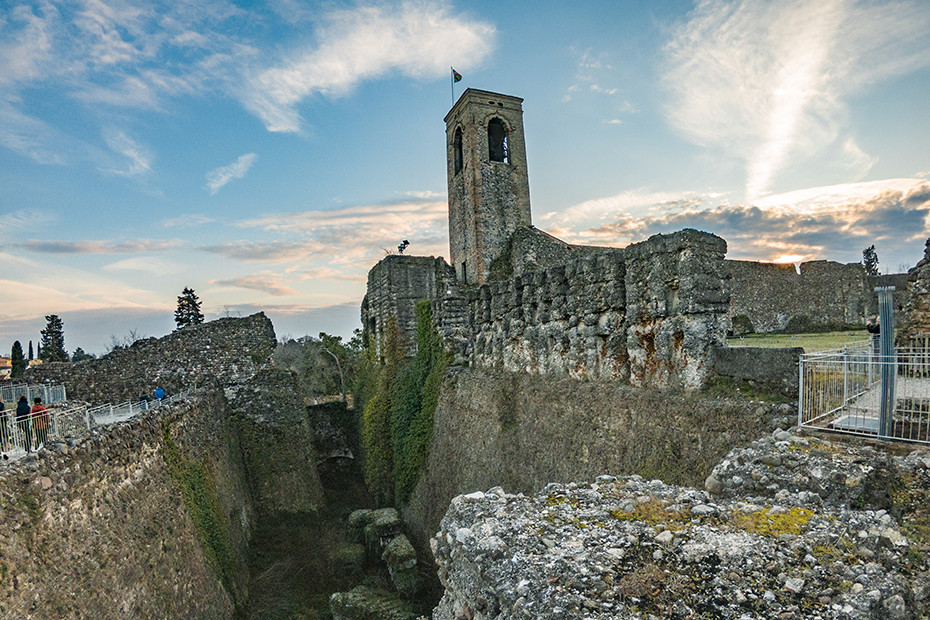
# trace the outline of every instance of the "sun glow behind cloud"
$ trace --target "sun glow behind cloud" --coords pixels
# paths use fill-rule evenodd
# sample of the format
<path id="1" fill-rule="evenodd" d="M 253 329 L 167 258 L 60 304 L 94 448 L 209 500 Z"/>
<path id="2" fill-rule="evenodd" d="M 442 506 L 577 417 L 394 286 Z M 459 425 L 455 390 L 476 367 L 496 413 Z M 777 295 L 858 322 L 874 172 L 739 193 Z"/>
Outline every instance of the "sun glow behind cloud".
<path id="1" fill-rule="evenodd" d="M 744 160 L 746 168 L 746 199 L 751 202 L 771 192 L 779 174 L 791 163 L 805 161 L 826 149 L 859 179 L 875 161 L 858 146 L 847 125 L 847 98 L 867 87 L 930 65 L 930 14 L 924 1 L 910 0 L 876 2 L 788 0 L 776 3 L 763 0 L 705 0 L 697 5 L 666 48 L 665 83 L 671 96 L 666 109 L 670 122 L 692 142 Z"/>

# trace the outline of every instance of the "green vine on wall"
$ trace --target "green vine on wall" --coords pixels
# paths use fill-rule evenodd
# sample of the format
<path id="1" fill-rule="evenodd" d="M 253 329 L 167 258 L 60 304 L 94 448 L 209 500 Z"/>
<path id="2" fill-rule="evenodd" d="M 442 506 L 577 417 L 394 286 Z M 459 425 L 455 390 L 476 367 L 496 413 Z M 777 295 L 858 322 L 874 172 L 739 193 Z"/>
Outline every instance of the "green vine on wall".
<path id="1" fill-rule="evenodd" d="M 384 364 L 379 374 L 375 393 L 365 406 L 362 423 L 362 446 L 364 455 L 366 480 L 370 490 L 382 504 L 406 501 L 415 487 L 427 458 L 433 426 L 434 415 L 443 378 L 451 357 L 445 350 L 442 339 L 432 322 L 431 305 L 427 299 L 416 304 L 417 328 L 417 353 L 413 358 L 405 357 L 396 321 L 392 319 L 386 324 L 383 356 Z"/>
<path id="2" fill-rule="evenodd" d="M 235 566 L 228 524 L 221 509 L 213 482 L 202 464 L 184 457 L 175 442 L 169 426 L 166 422 L 163 426 L 163 437 L 162 454 L 169 476 L 178 484 L 183 496 L 185 507 L 194 524 L 197 536 L 205 555 L 229 594 L 235 593 L 232 582 Z"/>

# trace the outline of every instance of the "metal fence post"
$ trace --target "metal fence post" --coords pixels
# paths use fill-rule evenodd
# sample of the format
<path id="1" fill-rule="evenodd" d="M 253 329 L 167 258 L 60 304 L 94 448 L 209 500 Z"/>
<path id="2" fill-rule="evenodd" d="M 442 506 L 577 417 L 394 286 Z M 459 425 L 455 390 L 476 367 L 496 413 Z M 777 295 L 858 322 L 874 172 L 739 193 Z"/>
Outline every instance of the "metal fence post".
<path id="1" fill-rule="evenodd" d="M 878 294 L 879 308 L 880 342 L 881 378 L 880 410 L 878 434 L 879 438 L 888 438 L 893 432 L 894 393 L 895 370 L 894 365 L 895 358 L 892 293 L 896 288 L 892 286 L 874 288 Z"/>
<path id="2" fill-rule="evenodd" d="M 804 397 L 804 357 L 802 354 L 799 358 L 799 377 L 798 418 L 798 426 L 803 427 Z"/>

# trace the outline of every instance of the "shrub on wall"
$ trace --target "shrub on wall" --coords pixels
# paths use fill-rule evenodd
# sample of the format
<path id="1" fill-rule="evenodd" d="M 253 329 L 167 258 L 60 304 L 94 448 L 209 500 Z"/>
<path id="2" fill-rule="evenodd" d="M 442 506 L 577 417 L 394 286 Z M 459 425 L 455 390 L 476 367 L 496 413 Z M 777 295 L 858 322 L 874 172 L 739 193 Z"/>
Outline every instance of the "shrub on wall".
<path id="1" fill-rule="evenodd" d="M 733 317 L 731 321 L 733 336 L 739 336 L 754 333 L 755 331 L 753 324 L 749 316 L 745 314 L 741 314 Z"/>
<path id="2" fill-rule="evenodd" d="M 433 417 L 438 401 L 439 391 L 450 357 L 444 348 L 442 340 L 432 323 L 430 301 L 421 301 L 416 305 L 417 321 L 417 354 L 412 358 L 404 358 L 404 348 L 400 343 L 396 321 L 390 320 L 386 326 L 384 360 L 377 379 L 377 389 L 365 405 L 362 422 L 362 449 L 366 482 L 373 495 L 383 504 L 390 504 L 393 500 L 406 501 L 417 482 L 427 455 L 433 426 Z"/>

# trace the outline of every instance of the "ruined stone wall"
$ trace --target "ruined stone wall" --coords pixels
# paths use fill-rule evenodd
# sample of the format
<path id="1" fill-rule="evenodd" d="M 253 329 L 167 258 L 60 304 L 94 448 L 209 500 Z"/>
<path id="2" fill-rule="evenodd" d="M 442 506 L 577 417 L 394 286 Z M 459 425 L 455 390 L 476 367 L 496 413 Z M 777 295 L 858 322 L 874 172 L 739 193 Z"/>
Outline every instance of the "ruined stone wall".
<path id="1" fill-rule="evenodd" d="M 175 408 L 154 410 L 150 415 L 92 438 L 72 448 L 43 454 L 40 459 L 26 459 L 0 469 L 0 580 L 0 616 L 12 618 L 115 617 L 177 617 L 200 618 L 232 617 L 234 599 L 204 553 L 193 518 L 184 508 L 181 489 L 169 474 L 163 456 L 164 426 L 174 429 L 184 450 L 210 448 L 210 468 L 223 473 L 216 483 L 224 508 L 231 516 L 229 527 L 233 556 L 244 562 L 250 510 L 248 494 L 236 492 L 242 489 L 242 472 L 236 457 L 209 436 L 224 433 L 215 424 L 191 418 L 212 406 L 209 398 Z M 235 580 L 230 590 L 241 595 L 246 581 Z"/>
<path id="2" fill-rule="evenodd" d="M 903 314 L 905 318 L 903 328 L 899 338 L 899 343 L 904 344 L 919 335 L 930 333 L 930 239 L 927 239 L 924 257 L 918 262 L 916 266 L 908 271 L 907 278 L 907 288 L 908 294 Z"/>
<path id="3" fill-rule="evenodd" d="M 275 334 L 271 322 L 262 312 L 245 318 L 223 318 L 198 325 L 186 327 L 161 338 L 148 338 L 137 341 L 127 348 L 116 349 L 102 359 L 73 363 L 49 363 L 27 369 L 25 378 L 31 383 L 51 382 L 65 384 L 69 398 L 95 403 L 118 402 L 137 398 L 143 391 L 151 395 L 156 385 L 160 385 L 171 394 L 210 382 L 231 383 L 247 380 L 275 349 Z"/>
<path id="4" fill-rule="evenodd" d="M 862 266 L 856 263 L 844 264 L 828 261 L 816 261 L 801 263 L 799 274 L 793 265 L 727 260 L 725 266 L 730 302 L 729 317 L 744 315 L 749 317 L 756 332 L 768 332 L 785 330 L 791 318 L 805 320 L 814 325 L 864 325 L 871 297 L 868 279 Z"/>
<path id="5" fill-rule="evenodd" d="M 459 365 L 472 365 L 547 374 L 565 374 L 576 377 L 610 377 L 640 386 L 694 389 L 702 385 L 711 373 L 710 350 L 725 343 L 726 294 L 720 275 L 726 243 L 718 237 L 691 229 L 667 235 L 657 235 L 623 249 L 569 247 L 536 232 L 514 238 L 513 249 L 547 248 L 555 254 L 536 255 L 532 272 L 523 262 L 513 277 L 495 280 L 479 287 L 457 285 L 452 271 L 440 258 L 388 256 L 369 271 L 369 289 L 362 307 L 364 329 L 380 346 L 387 321 L 395 317 L 409 349 L 416 336 L 415 302 L 425 298 L 433 301 L 433 320 L 446 341 L 455 349 Z"/>
<path id="6" fill-rule="evenodd" d="M 402 339 L 411 352 L 415 352 L 416 342 L 416 303 L 422 300 L 452 299 L 461 296 L 458 291 L 450 291 L 456 287 L 455 274 L 442 258 L 398 255 L 390 255 L 381 260 L 369 271 L 367 291 L 361 307 L 363 328 L 366 339 L 374 338 L 378 351 L 382 350 L 386 326 L 389 320 L 396 319 Z M 450 300 L 444 307 L 449 319 L 449 333 L 459 326 L 454 326 L 455 302 Z"/>
<path id="7" fill-rule="evenodd" d="M 561 265 L 540 269 L 483 286 L 469 296 L 474 332 L 473 364 L 545 374 L 566 374 L 576 377 L 609 377 L 629 381 L 632 385 L 694 388 L 701 385 L 712 370 L 708 358 L 713 347 L 722 345 L 725 338 L 726 295 L 719 273 L 726 246 L 721 238 L 690 229 L 669 235 L 658 235 L 623 249 L 585 248 Z"/>
<path id="8" fill-rule="evenodd" d="M 635 389 L 610 379 L 575 379 L 565 376 L 538 375 L 485 368 L 468 368 L 452 373 L 442 387 L 428 459 L 422 476 L 406 508 L 405 519 L 421 540 L 435 532 L 443 512 L 454 495 L 502 486 L 511 492 L 533 493 L 550 482 L 589 479 L 604 473 L 627 473 L 679 483 L 700 485 L 713 466 L 734 446 L 744 445 L 775 422 L 789 426 L 796 417 L 794 405 L 766 405 L 655 390 Z"/>
<path id="9" fill-rule="evenodd" d="M 82 394 L 104 401 L 132 395 L 126 391 L 141 374 L 208 372 L 215 376 L 177 405 L 148 410 L 129 421 L 95 429 L 90 436 L 52 444 L 36 454 L 0 464 L 0 531 L 11 534 L 0 536 L 0 617 L 178 617 L 201 618 L 232 617 L 249 599 L 249 545 L 255 532 L 261 533 L 263 524 L 298 515 L 313 515 L 323 503 L 310 424 L 293 374 L 264 367 L 274 345 L 273 327 L 262 314 L 245 319 L 225 319 L 149 341 L 97 363 L 53 364 L 56 379 L 68 385 L 69 395 Z M 203 347 L 208 352 L 195 355 L 184 352 Z M 192 358 L 194 366 L 174 366 Z"/>

